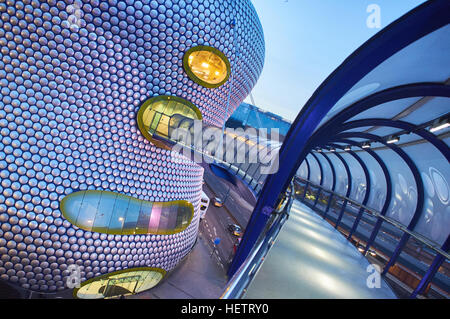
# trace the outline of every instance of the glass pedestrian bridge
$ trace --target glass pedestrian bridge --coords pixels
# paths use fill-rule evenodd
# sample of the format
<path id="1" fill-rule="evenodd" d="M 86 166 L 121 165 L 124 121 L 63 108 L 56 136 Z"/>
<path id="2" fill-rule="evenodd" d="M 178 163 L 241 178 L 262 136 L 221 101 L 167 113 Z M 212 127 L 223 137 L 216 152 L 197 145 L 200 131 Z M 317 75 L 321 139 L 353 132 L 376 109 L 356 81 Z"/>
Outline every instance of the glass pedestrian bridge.
<path id="1" fill-rule="evenodd" d="M 449 236 L 450 232 L 450 170 L 449 161 L 450 123 L 450 1 L 428 1 L 409 12 L 379 32 L 350 55 L 321 85 L 304 106 L 289 130 L 279 152 L 280 169 L 266 178 L 240 244 L 228 272 L 231 279 L 221 298 L 450 298 Z M 377 274 L 374 270 L 378 269 L 381 276 L 377 286 L 373 288 Z"/>

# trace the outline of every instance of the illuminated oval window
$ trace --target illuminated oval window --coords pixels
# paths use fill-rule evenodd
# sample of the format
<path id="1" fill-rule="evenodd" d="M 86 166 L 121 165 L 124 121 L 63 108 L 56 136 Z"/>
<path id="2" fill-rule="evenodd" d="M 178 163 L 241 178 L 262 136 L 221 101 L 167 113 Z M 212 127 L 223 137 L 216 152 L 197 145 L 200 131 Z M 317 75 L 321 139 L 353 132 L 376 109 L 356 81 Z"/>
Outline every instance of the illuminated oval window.
<path id="1" fill-rule="evenodd" d="M 211 88 L 215 88 L 220 86 L 228 80 L 230 73 L 230 64 L 226 56 L 221 52 L 213 47 L 205 46 L 197 46 L 188 50 L 185 54 L 183 60 L 183 65 L 186 72 L 193 81 L 205 87 Z"/>
<path id="2" fill-rule="evenodd" d="M 96 191 L 89 190 L 72 193 L 63 198 L 61 202 L 60 208 L 63 215 L 68 221 L 80 228 L 88 231 L 118 235 L 145 234 L 167 235 L 182 232 L 188 227 L 192 220 L 194 213 L 193 205 L 189 202 L 183 200 L 167 202 L 150 202 L 137 199 L 132 197 L 117 193 L 105 191 Z"/>
<path id="3" fill-rule="evenodd" d="M 136 294 L 152 288 L 158 284 L 162 280 L 166 273 L 165 269 L 142 267 L 123 270 L 103 275 L 93 278 L 81 283 L 80 288 L 76 288 L 73 293 L 76 298 L 85 299 L 97 299 L 110 298 L 128 295 Z"/>
<path id="4" fill-rule="evenodd" d="M 179 123 L 179 118 L 185 118 L 195 120 L 202 120 L 202 114 L 196 106 L 190 102 L 181 98 L 173 96 L 156 96 L 145 101 L 139 110 L 137 116 L 137 120 L 138 126 L 144 137 L 159 147 L 166 149 L 171 149 L 172 144 L 170 138 L 170 131 L 174 122 Z"/>

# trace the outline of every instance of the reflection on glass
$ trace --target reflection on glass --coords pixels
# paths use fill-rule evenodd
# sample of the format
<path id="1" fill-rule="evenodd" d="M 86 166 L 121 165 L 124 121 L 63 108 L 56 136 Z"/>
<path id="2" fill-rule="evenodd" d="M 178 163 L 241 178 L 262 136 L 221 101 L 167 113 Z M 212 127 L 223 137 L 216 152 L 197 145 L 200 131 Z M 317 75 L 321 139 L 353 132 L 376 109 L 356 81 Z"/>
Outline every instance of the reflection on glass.
<path id="1" fill-rule="evenodd" d="M 165 143 L 160 139 L 170 140 L 170 126 L 172 118 L 175 117 L 182 119 L 202 120 L 202 116 L 201 113 L 195 105 L 181 98 L 173 96 L 158 96 L 149 99 L 143 103 L 138 113 L 137 118 L 138 125 L 141 132 L 147 139 L 158 146 L 166 149 L 170 147 L 170 143 Z"/>
<path id="2" fill-rule="evenodd" d="M 61 202 L 61 210 L 65 218 L 75 225 L 85 230 L 110 234 L 126 235 L 135 234 L 174 234 L 184 231 L 190 223 L 193 217 L 194 212 L 192 204 L 186 201 L 158 202 L 151 203 L 133 198 L 125 195 L 104 191 L 80 191 L 66 196 Z"/>
<path id="3" fill-rule="evenodd" d="M 184 59 L 185 69 L 192 80 L 206 87 L 217 87 L 223 84 L 227 80 L 229 73 L 229 64 L 228 60 L 221 52 L 216 49 L 211 47 L 199 46 L 191 49 L 187 52 Z"/>
<path id="4" fill-rule="evenodd" d="M 162 269 L 156 268 L 145 268 L 136 268 L 124 270 L 104 275 L 88 280 L 81 284 L 80 288 L 74 290 L 74 296 L 81 299 L 99 299 L 115 297 L 139 293 L 152 288 L 158 284 L 167 272 Z"/>

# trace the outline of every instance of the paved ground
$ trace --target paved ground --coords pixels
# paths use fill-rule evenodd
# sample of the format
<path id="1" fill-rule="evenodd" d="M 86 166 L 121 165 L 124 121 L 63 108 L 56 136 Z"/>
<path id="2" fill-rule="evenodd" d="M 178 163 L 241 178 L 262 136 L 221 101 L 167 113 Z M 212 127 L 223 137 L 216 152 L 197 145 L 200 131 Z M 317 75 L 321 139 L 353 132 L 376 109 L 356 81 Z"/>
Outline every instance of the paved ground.
<path id="1" fill-rule="evenodd" d="M 214 299 L 220 297 L 227 283 L 227 278 L 224 270 L 218 262 L 216 256 L 211 256 L 211 251 L 206 243 L 206 239 L 201 235 L 196 245 L 193 250 L 182 263 L 172 272 L 167 276 L 165 280 L 156 287 L 140 294 L 126 297 L 130 299 Z"/>

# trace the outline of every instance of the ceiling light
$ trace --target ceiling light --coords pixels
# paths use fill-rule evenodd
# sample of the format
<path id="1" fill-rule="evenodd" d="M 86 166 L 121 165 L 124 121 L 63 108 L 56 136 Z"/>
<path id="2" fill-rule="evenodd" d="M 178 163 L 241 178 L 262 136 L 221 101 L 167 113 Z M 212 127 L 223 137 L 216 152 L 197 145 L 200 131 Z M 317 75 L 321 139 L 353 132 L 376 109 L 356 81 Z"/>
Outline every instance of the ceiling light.
<path id="1" fill-rule="evenodd" d="M 337 150 L 334 148 L 330 148 L 330 150 L 329 148 L 330 152 L 335 152 Z"/>
<path id="2" fill-rule="evenodd" d="M 343 149 L 346 151 L 350 151 L 351 149 L 351 147 L 349 146 L 347 146 Z"/>
<path id="3" fill-rule="evenodd" d="M 435 120 L 429 131 L 433 133 L 446 128 L 450 126 L 449 119 L 450 118 L 442 118 Z"/>
<path id="4" fill-rule="evenodd" d="M 370 142 L 366 142 L 362 144 L 362 148 L 365 149 L 372 147 L 371 146 Z"/>
<path id="5" fill-rule="evenodd" d="M 400 138 L 400 137 L 396 135 L 391 135 L 393 136 L 389 136 L 387 140 L 388 145 L 389 144 L 392 144 L 398 142 L 399 142 Z"/>

